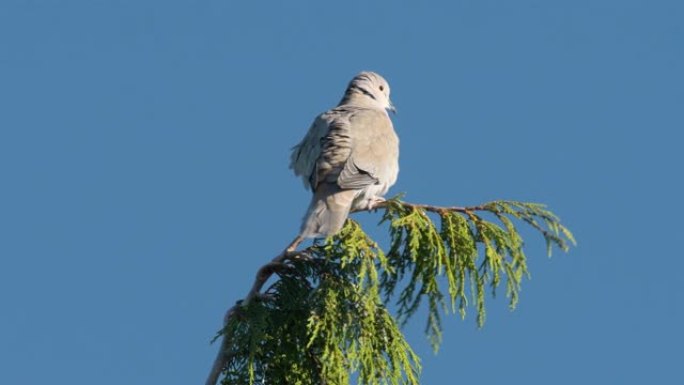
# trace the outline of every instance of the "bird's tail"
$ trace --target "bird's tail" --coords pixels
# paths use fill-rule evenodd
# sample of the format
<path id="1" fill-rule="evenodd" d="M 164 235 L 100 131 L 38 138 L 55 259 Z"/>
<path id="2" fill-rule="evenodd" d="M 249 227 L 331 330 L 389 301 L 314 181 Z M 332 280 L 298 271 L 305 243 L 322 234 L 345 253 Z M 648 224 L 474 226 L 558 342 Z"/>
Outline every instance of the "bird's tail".
<path id="1" fill-rule="evenodd" d="M 302 223 L 300 235 L 306 238 L 316 238 L 327 237 L 335 234 L 342 228 L 351 208 L 358 191 L 354 190 L 343 190 L 333 184 L 321 183 L 316 189 L 311 202 Z"/>

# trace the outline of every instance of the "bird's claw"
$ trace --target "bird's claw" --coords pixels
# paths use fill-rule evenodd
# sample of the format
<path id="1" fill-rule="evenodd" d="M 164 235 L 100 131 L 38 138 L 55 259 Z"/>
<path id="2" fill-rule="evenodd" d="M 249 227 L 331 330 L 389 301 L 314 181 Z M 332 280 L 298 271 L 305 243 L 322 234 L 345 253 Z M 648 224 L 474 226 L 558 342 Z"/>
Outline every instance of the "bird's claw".
<path id="1" fill-rule="evenodd" d="M 384 198 L 380 197 L 372 197 L 374 198 L 369 198 L 368 203 L 367 209 L 370 211 L 376 211 L 378 206 L 386 201 Z"/>

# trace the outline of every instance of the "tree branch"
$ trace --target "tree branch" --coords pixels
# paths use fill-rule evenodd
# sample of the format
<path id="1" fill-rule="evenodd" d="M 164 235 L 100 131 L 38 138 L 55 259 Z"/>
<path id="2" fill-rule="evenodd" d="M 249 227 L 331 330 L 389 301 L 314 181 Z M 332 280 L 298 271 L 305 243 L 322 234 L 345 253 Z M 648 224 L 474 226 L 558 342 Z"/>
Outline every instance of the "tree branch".
<path id="1" fill-rule="evenodd" d="M 284 262 L 298 257 L 302 254 L 294 251 L 303 240 L 301 236 L 297 236 L 284 251 L 279 254 L 266 264 L 260 267 L 256 274 L 253 284 L 250 290 L 243 300 L 239 301 L 229 309 L 224 316 L 223 323 L 225 327 L 240 308 L 248 305 L 256 298 L 262 297 L 261 290 L 268 279 L 277 271 L 287 266 Z M 228 360 L 229 356 L 227 352 L 231 342 L 229 338 L 224 334 L 220 348 L 209 375 L 205 383 L 207 385 L 215 385 Z"/>
<path id="2" fill-rule="evenodd" d="M 426 211 L 437 213 L 453 212 L 470 213 L 477 211 L 487 211 L 488 209 L 487 204 L 480 205 L 474 206 L 438 206 L 405 202 L 403 201 L 394 201 L 405 207 L 425 210 Z M 387 207 L 390 201 L 384 201 L 379 203 L 372 209 L 374 210 L 378 208 L 383 208 Z M 373 211 L 366 209 L 359 210 L 354 210 L 351 212 L 368 211 Z"/>
<path id="3" fill-rule="evenodd" d="M 261 291 L 264 285 L 272 275 L 280 269 L 287 267 L 286 262 L 293 259 L 300 258 L 308 258 L 304 253 L 295 251 L 304 239 L 299 235 L 287 246 L 288 247 L 269 262 L 259 268 L 257 272 L 251 288 L 243 300 L 239 301 L 226 312 L 223 321 L 225 327 L 238 312 L 240 308 L 248 306 L 254 299 L 262 296 Z M 462 207 L 460 206 L 438 206 L 405 202 L 396 200 L 378 202 L 372 209 L 366 209 L 354 210 L 351 212 L 368 211 L 374 211 L 379 208 L 386 208 L 393 203 L 397 203 L 406 208 L 418 209 L 441 214 L 448 212 L 458 212 L 467 214 L 471 214 L 476 211 L 483 211 L 492 210 L 486 204 L 482 205 Z M 231 340 L 229 336 L 224 334 L 222 338 L 222 342 L 207 379 L 204 385 L 216 385 L 220 375 L 225 369 L 230 357 L 228 350 L 231 344 Z"/>

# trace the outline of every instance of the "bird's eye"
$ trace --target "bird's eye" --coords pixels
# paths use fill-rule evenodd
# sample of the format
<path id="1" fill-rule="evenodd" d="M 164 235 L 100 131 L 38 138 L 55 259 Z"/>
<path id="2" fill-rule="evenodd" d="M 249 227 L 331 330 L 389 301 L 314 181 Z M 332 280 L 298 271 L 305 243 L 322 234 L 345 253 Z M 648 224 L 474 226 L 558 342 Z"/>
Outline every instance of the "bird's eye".
<path id="1" fill-rule="evenodd" d="M 379 86 L 380 91 L 384 91 L 384 86 L 382 85 Z"/>

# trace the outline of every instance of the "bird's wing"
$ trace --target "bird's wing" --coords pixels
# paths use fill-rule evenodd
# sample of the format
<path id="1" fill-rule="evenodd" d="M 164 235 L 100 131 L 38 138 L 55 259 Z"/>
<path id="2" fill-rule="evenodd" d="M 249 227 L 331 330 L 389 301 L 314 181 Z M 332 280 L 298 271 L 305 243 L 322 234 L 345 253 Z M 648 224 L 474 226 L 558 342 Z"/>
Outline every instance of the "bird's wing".
<path id="1" fill-rule="evenodd" d="M 395 182 L 398 171 L 398 139 L 394 131 L 391 121 L 385 111 L 373 109 L 360 109 L 350 116 L 349 123 L 349 134 L 352 151 L 340 174 L 338 182 L 342 188 L 361 188 L 371 184 L 381 183 L 390 185 Z"/>
<path id="2" fill-rule="evenodd" d="M 319 157 L 321 153 L 321 144 L 322 138 L 328 134 L 329 128 L 329 123 L 325 113 L 315 119 L 302 141 L 292 148 L 292 150 L 289 167 L 294 171 L 295 175 L 301 177 L 306 188 L 314 189 L 316 185 L 312 185 L 311 180 Z"/>
<path id="3" fill-rule="evenodd" d="M 294 170 L 295 174 L 303 178 L 305 186 L 315 190 L 319 183 L 336 183 L 341 189 L 359 189 L 379 182 L 392 184 L 396 178 L 396 171 L 398 167 L 398 141 L 389 118 L 384 111 L 350 106 L 340 106 L 321 115 L 315 120 L 304 139 L 292 151 L 290 167 Z"/>
<path id="4" fill-rule="evenodd" d="M 321 183 L 333 183 L 343 189 L 358 189 L 376 182 L 375 178 L 364 170 L 358 168 L 353 160 L 354 148 L 356 141 L 355 134 L 360 130 L 353 126 L 360 109 L 347 106 L 341 106 L 331 110 L 327 115 L 329 131 L 321 140 L 321 152 L 316 164 L 311 183 L 314 187 Z"/>

